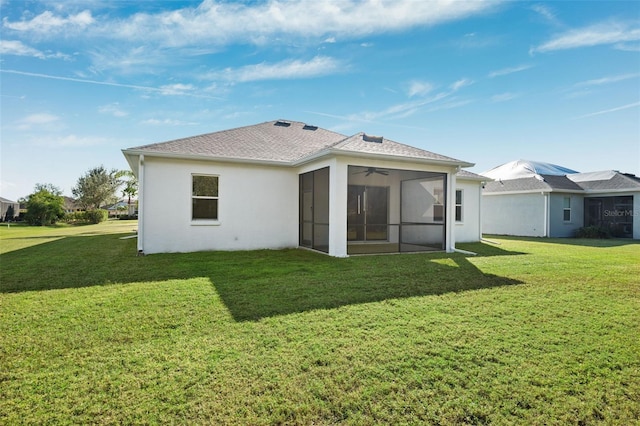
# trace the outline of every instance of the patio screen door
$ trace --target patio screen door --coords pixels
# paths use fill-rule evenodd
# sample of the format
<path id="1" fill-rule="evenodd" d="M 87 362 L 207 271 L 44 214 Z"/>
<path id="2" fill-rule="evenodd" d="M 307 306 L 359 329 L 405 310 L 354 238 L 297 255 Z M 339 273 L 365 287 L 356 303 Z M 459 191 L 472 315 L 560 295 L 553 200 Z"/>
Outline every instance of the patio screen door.
<path id="1" fill-rule="evenodd" d="M 328 253 L 329 247 L 329 167 L 299 175 L 299 245 Z"/>
<path id="2" fill-rule="evenodd" d="M 347 236 L 348 241 L 379 241 L 388 239 L 388 187 L 383 187 L 356 185 L 348 185 L 348 209 L 347 222 L 348 232 Z"/>

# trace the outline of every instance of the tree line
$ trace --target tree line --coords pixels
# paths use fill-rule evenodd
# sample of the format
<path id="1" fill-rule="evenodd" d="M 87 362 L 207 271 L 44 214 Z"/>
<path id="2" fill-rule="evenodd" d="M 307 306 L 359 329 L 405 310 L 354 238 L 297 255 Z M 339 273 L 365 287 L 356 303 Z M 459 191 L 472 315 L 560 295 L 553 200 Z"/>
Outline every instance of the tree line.
<path id="1" fill-rule="evenodd" d="M 83 219 L 90 222 L 97 223 L 107 218 L 108 212 L 100 208 L 106 205 L 114 203 L 118 198 L 118 192 L 128 198 L 128 205 L 131 205 L 131 199 L 136 196 L 138 189 L 138 184 L 137 180 L 131 171 L 113 169 L 108 171 L 103 165 L 90 169 L 79 178 L 72 191 L 76 203 L 82 210 Z M 52 184 L 36 184 L 33 193 L 20 200 L 26 207 L 25 221 L 30 224 L 44 226 L 54 224 L 65 217 L 64 198 L 60 189 Z"/>

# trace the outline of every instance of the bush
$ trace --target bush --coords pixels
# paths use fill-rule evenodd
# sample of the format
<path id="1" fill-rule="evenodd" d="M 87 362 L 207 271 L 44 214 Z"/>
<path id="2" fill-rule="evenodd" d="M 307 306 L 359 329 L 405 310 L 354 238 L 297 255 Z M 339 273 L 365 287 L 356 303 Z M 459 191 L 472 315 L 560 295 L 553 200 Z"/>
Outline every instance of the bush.
<path id="1" fill-rule="evenodd" d="M 25 219 L 28 224 L 38 226 L 48 226 L 54 224 L 65 215 L 63 206 L 64 200 L 60 194 L 60 190 L 52 185 L 37 184 L 35 188 L 35 192 L 27 197 L 26 204 L 26 210 Z"/>
<path id="2" fill-rule="evenodd" d="M 607 228 L 596 226 L 589 226 L 583 227 L 578 229 L 575 234 L 576 238 L 582 238 L 603 239 L 610 238 L 611 234 Z"/>
<path id="3" fill-rule="evenodd" d="M 66 213 L 64 219 L 65 223 L 73 223 L 86 222 L 87 220 L 86 216 L 84 211 L 73 211 L 75 212 Z"/>
<path id="4" fill-rule="evenodd" d="M 107 220 L 108 218 L 108 211 L 103 209 L 97 209 L 95 210 L 91 210 L 84 212 L 85 214 L 86 221 L 93 224 L 97 224 Z"/>
<path id="5" fill-rule="evenodd" d="M 125 215 L 120 215 L 119 218 L 121 220 L 137 220 L 138 218 L 136 214 L 130 215 L 123 214 Z"/>

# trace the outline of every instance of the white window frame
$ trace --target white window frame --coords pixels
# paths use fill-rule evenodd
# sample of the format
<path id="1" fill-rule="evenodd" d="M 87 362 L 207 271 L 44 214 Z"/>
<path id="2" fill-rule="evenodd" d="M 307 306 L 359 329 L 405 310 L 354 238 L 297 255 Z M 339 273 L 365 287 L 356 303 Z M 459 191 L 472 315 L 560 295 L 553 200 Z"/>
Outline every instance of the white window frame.
<path id="1" fill-rule="evenodd" d="M 191 225 L 220 225 L 220 207 L 219 202 L 220 196 L 220 176 L 216 174 L 192 173 L 190 182 L 191 202 L 190 214 L 191 216 Z M 193 181 L 194 177 L 209 177 L 216 178 L 218 182 L 218 196 L 197 196 L 193 194 Z M 215 218 L 193 218 L 193 199 L 205 199 L 218 200 L 217 217 Z"/>
<path id="2" fill-rule="evenodd" d="M 563 222 L 568 223 L 570 223 L 572 218 L 571 205 L 571 198 L 570 196 L 566 196 L 564 197 L 563 198 Z M 568 210 L 569 216 L 568 220 L 565 218 L 565 214 Z M 568 199 L 568 207 L 565 207 L 565 201 L 567 201 Z"/>
<path id="3" fill-rule="evenodd" d="M 456 189 L 455 192 L 455 196 L 454 203 L 455 201 L 454 216 L 455 222 L 460 224 L 464 222 L 464 190 L 462 189 Z M 460 207 L 460 219 L 457 218 L 457 215 L 458 207 Z M 460 194 L 460 202 L 458 205 L 457 201 L 458 196 L 457 198 L 458 191 Z"/>

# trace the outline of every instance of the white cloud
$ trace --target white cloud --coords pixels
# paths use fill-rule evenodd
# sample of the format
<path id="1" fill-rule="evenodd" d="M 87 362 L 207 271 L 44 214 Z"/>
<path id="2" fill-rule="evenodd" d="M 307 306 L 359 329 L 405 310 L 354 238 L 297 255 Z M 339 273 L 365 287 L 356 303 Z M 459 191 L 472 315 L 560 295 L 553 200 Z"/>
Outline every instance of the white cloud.
<path id="1" fill-rule="evenodd" d="M 18 121 L 17 128 L 21 130 L 28 130 L 34 128 L 41 128 L 50 126 L 61 119 L 57 116 L 52 114 L 46 113 L 38 113 L 29 115 Z"/>
<path id="2" fill-rule="evenodd" d="M 415 113 L 427 105 L 437 103 L 448 97 L 451 94 L 442 92 L 427 98 L 393 105 L 382 110 L 378 111 L 365 111 L 349 115 L 347 118 L 352 121 L 370 122 L 381 119 L 398 119 L 407 117 Z"/>
<path id="3" fill-rule="evenodd" d="M 613 46 L 615 50 L 625 51 L 636 52 L 640 52 L 640 43 L 633 44 L 629 43 L 618 43 Z"/>
<path id="4" fill-rule="evenodd" d="M 634 26 L 620 22 L 607 22 L 593 25 L 583 28 L 570 30 L 553 38 L 537 47 L 531 49 L 530 53 L 541 52 L 546 52 L 584 47 L 613 44 L 640 40 L 640 27 Z"/>
<path id="5" fill-rule="evenodd" d="M 108 105 L 100 106 L 98 109 L 99 112 L 105 114 L 113 115 L 115 117 L 124 117 L 128 115 L 128 113 L 120 108 L 119 104 L 117 103 L 113 103 Z"/>
<path id="6" fill-rule="evenodd" d="M 235 82 L 246 82 L 262 80 L 296 79 L 303 78 L 309 78 L 333 73 L 346 68 L 337 60 L 331 57 L 318 56 L 306 62 L 299 60 L 288 60 L 272 64 L 264 63 L 249 65 L 236 69 L 228 68 L 224 70 L 207 74 L 202 78 L 216 80 L 220 79 Z"/>
<path id="7" fill-rule="evenodd" d="M 55 15 L 50 11 L 46 11 L 29 20 L 23 20 L 14 22 L 10 22 L 6 17 L 3 20 L 3 26 L 12 30 L 24 32 L 30 32 L 43 35 L 50 35 L 75 29 L 78 30 L 83 30 L 95 22 L 90 11 L 86 10 L 77 14 L 64 17 Z"/>
<path id="8" fill-rule="evenodd" d="M 474 83 L 473 81 L 469 79 L 464 78 L 462 79 L 455 81 L 457 82 L 452 83 L 450 87 L 452 91 L 456 91 L 462 88 L 470 85 Z"/>
<path id="9" fill-rule="evenodd" d="M 37 114 L 33 114 L 26 117 L 22 120 L 23 123 L 32 124 L 46 124 L 54 122 L 59 120 L 59 117 L 48 113 L 39 113 Z"/>
<path id="10" fill-rule="evenodd" d="M 604 85 L 626 80 L 631 79 L 635 79 L 640 77 L 640 73 L 635 73 L 631 74 L 627 74 L 612 76 L 604 77 L 597 79 L 590 80 L 581 82 L 575 84 L 574 87 L 583 87 Z"/>
<path id="11" fill-rule="evenodd" d="M 59 52 L 55 53 L 44 52 L 26 45 L 20 41 L 14 40 L 0 40 L 0 54 L 5 55 L 10 55 L 34 57 L 40 59 L 58 58 L 61 59 L 70 59 L 69 55 L 66 55 Z"/>
<path id="12" fill-rule="evenodd" d="M 152 118 L 154 119 L 149 119 L 141 121 L 141 124 L 152 125 L 156 126 L 159 125 L 179 126 L 186 125 L 196 125 L 199 123 L 193 122 L 188 122 L 179 120 L 171 119 L 158 119 Z"/>
<path id="13" fill-rule="evenodd" d="M 490 72 L 488 75 L 489 78 L 493 78 L 523 71 L 532 68 L 532 65 L 521 65 L 514 67 L 506 68 Z"/>
<path id="14" fill-rule="evenodd" d="M 452 99 L 441 104 L 432 107 L 427 110 L 429 112 L 434 112 L 440 110 L 444 110 L 462 107 L 468 105 L 474 101 L 470 99 L 466 99 L 456 100 Z"/>
<path id="15" fill-rule="evenodd" d="M 20 41 L 10 40 L 0 40 L 0 54 L 7 55 L 27 56 L 34 57 L 41 59 L 45 59 L 45 55 L 40 51 L 34 48 L 28 46 L 24 44 Z"/>
<path id="16" fill-rule="evenodd" d="M 587 114 L 577 117 L 576 118 L 576 119 L 580 119 L 599 115 L 611 113 L 632 108 L 640 107 L 640 102 L 637 102 L 629 104 L 609 109 Z"/>
<path id="17" fill-rule="evenodd" d="M 537 13 L 541 16 L 548 22 L 554 25 L 561 25 L 553 10 L 546 5 L 540 4 L 536 4 L 531 6 L 531 10 Z"/>
<path id="18" fill-rule="evenodd" d="M 433 90 L 434 86 L 429 82 L 417 81 L 412 81 L 409 85 L 407 96 L 411 97 L 419 95 L 420 96 L 424 96 Z"/>
<path id="19" fill-rule="evenodd" d="M 189 7 L 156 13 L 139 13 L 123 19 L 117 18 L 110 19 L 107 14 L 94 18 L 88 10 L 74 15 L 63 16 L 47 11 L 33 18 L 11 22 L 6 17 L 3 21 L 5 27 L 17 31 L 28 31 L 45 36 L 65 30 L 65 35 L 74 30 L 84 30 L 83 35 L 88 37 L 95 36 L 132 41 L 154 40 L 164 46 L 186 46 L 205 42 L 212 45 L 224 45 L 238 41 L 263 44 L 279 40 L 314 38 L 326 39 L 352 37 L 403 30 L 419 26 L 431 26 L 460 19 L 495 8 L 501 1 L 486 2 L 438 0 L 428 1 L 401 0 L 391 1 L 369 0 L 344 0 L 337 2 L 297 0 L 270 0 L 258 3 L 233 2 L 205 0 L 196 7 Z"/>
<path id="20" fill-rule="evenodd" d="M 81 147 L 90 147 L 109 144 L 109 143 L 114 142 L 108 138 L 87 136 L 82 137 L 74 134 L 67 135 L 57 136 L 50 135 L 43 137 L 32 137 L 24 142 L 27 145 L 42 147 L 76 148 Z"/>
<path id="21" fill-rule="evenodd" d="M 183 95 L 188 94 L 196 88 L 190 84 L 184 84 L 176 83 L 178 84 L 164 85 L 160 87 L 164 95 Z"/>
<path id="22" fill-rule="evenodd" d="M 494 95 L 491 97 L 491 101 L 495 103 L 503 102 L 511 100 L 517 98 L 519 95 L 515 93 L 507 92 L 503 93 Z"/>
<path id="23" fill-rule="evenodd" d="M 58 80 L 75 82 L 88 84 L 101 85 L 115 87 L 126 88 L 163 94 L 168 94 L 166 88 L 162 88 L 146 86 L 134 85 L 92 80 L 80 78 L 67 77 L 57 76 L 45 74 L 26 72 L 15 70 L 0 69 L 0 73 L 5 73 L 28 76 L 39 78 Z M 202 98 L 215 99 L 220 99 L 216 97 L 194 93 L 183 92 L 179 95 Z M 176 93 L 170 93 L 175 95 Z"/>

